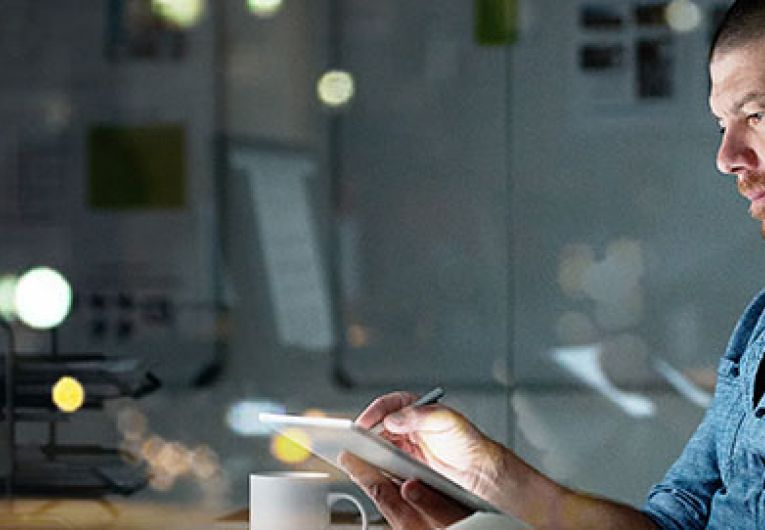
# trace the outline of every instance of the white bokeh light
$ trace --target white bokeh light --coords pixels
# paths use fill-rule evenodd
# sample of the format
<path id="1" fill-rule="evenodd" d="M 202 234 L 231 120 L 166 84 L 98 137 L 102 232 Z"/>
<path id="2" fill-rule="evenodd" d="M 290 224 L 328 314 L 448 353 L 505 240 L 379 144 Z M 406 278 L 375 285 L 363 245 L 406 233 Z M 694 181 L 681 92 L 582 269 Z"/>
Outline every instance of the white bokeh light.
<path id="1" fill-rule="evenodd" d="M 226 422 L 230 429 L 236 433 L 243 436 L 263 436 L 271 434 L 271 429 L 266 425 L 259 421 L 259 414 L 264 412 L 271 413 L 284 414 L 286 410 L 285 406 L 274 402 L 263 400 L 245 400 L 234 403 L 228 410 L 226 416 Z"/>
<path id="2" fill-rule="evenodd" d="M 30 270 L 22 275 L 19 279 L 15 289 L 14 302 L 16 312 L 20 320 L 30 327 L 37 329 L 49 329 L 58 326 L 67 316 L 71 307 L 72 299 L 72 290 L 65 278 L 59 272 L 47 267 L 39 267 Z"/>
<path id="3" fill-rule="evenodd" d="M 283 3 L 283 0 L 247 0 L 247 6 L 249 11 L 256 16 L 263 18 L 269 18 L 275 16 L 282 7 Z"/>
<path id="4" fill-rule="evenodd" d="M 690 0 L 674 0 L 667 5 L 665 13 L 667 24 L 674 30 L 678 32 L 689 32 L 699 27 L 703 18 L 702 10 L 696 3 Z"/>
<path id="5" fill-rule="evenodd" d="M 348 104 L 353 97 L 355 92 L 355 85 L 354 80 L 351 74 L 347 72 L 339 70 L 330 70 L 323 74 L 320 78 L 317 84 L 317 94 L 321 102 L 330 107 L 340 107 Z"/>
<path id="6" fill-rule="evenodd" d="M 189 28 L 197 24 L 200 20 L 205 10 L 205 0 L 152 0 L 152 8 L 155 13 L 164 19 L 182 28 Z"/>

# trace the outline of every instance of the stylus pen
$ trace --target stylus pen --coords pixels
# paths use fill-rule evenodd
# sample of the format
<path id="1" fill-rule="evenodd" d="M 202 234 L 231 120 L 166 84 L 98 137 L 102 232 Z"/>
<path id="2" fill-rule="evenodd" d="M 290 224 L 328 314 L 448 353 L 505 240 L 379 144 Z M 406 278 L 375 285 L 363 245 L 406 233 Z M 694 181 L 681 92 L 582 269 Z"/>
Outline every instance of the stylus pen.
<path id="1" fill-rule="evenodd" d="M 439 386 L 422 395 L 421 397 L 411 404 L 411 407 L 420 407 L 436 403 L 444 396 L 445 392 L 442 387 Z M 381 421 L 370 429 L 374 433 L 379 435 L 384 429 L 383 422 Z"/>

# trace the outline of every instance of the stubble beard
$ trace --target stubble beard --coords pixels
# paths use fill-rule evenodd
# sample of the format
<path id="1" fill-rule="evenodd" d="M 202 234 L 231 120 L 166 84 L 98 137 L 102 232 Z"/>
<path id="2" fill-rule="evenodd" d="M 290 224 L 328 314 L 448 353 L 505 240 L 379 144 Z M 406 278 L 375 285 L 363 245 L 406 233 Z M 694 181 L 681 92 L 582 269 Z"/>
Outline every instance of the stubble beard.
<path id="1" fill-rule="evenodd" d="M 756 175 L 752 175 L 743 180 L 739 180 L 737 183 L 737 187 L 739 192 L 742 196 L 746 197 L 745 191 L 756 189 L 760 190 L 765 189 L 765 174 L 757 173 Z M 760 235 L 765 241 L 765 207 L 754 208 L 750 205 L 749 213 L 751 217 L 760 221 Z"/>

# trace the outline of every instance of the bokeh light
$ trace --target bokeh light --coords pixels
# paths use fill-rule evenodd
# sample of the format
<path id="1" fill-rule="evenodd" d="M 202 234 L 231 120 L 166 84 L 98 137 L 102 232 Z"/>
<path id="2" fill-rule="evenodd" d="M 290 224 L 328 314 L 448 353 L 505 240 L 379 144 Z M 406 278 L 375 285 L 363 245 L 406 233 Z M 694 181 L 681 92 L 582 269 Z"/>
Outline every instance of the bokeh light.
<path id="1" fill-rule="evenodd" d="M 0 316 L 7 321 L 11 321 L 16 318 L 16 314 L 15 301 L 14 302 L 16 288 L 18 281 L 18 277 L 11 274 L 6 274 L 1 276 L 0 277 Z"/>
<path id="2" fill-rule="evenodd" d="M 140 453 L 141 457 L 146 461 L 150 463 L 155 462 L 165 442 L 164 439 L 157 435 L 153 435 L 143 441 L 145 442 L 141 446 Z"/>
<path id="3" fill-rule="evenodd" d="M 317 93 L 321 102 L 327 106 L 335 108 L 347 105 L 353 97 L 355 92 L 355 83 L 351 74 L 347 72 L 339 70 L 330 70 L 322 75 L 317 84 Z"/>
<path id="4" fill-rule="evenodd" d="M 150 431 L 148 419 L 132 401 L 118 404 L 116 411 L 117 430 L 122 434 L 123 438 L 119 444 L 124 460 L 134 465 L 145 465 L 150 487 L 163 493 L 174 488 L 181 480 L 190 479 L 196 482 L 204 496 L 201 503 L 215 507 L 219 507 L 227 497 L 229 482 L 225 476 L 217 454 L 208 445 L 200 445 L 194 448 L 178 441 L 169 441 Z"/>
<path id="5" fill-rule="evenodd" d="M 581 297 L 584 293 L 584 277 L 588 269 L 592 267 L 595 261 L 595 255 L 594 251 L 590 246 L 582 244 L 572 244 L 566 246 L 563 250 L 559 267 L 558 281 L 561 288 L 567 295 L 573 298 Z"/>
<path id="6" fill-rule="evenodd" d="M 71 103 L 65 96 L 56 94 L 49 97 L 42 101 L 43 111 L 43 120 L 49 131 L 53 133 L 60 132 L 71 124 L 73 113 L 73 108 Z"/>
<path id="7" fill-rule="evenodd" d="M 283 4 L 283 0 L 247 0 L 247 8 L 252 14 L 261 18 L 270 18 L 276 15 L 281 9 Z"/>
<path id="8" fill-rule="evenodd" d="M 51 395 L 53 403 L 62 411 L 68 413 L 72 413 L 76 411 L 84 404 L 85 394 L 84 388 L 78 380 L 70 376 L 63 376 L 55 383 L 52 389 Z"/>
<path id="9" fill-rule="evenodd" d="M 206 445 L 202 445 L 191 452 L 191 471 L 199 480 L 208 480 L 219 473 L 220 465 L 217 454 L 210 448 Z"/>
<path id="10" fill-rule="evenodd" d="M 166 492 L 172 489 L 176 481 L 176 477 L 170 474 L 154 469 L 149 479 L 149 486 L 156 491 Z"/>
<path id="11" fill-rule="evenodd" d="M 309 435 L 300 429 L 287 429 L 283 433 L 274 435 L 270 447 L 272 455 L 278 460 L 287 464 L 297 464 L 305 462 L 310 458 L 311 454 L 308 448 L 311 447 L 311 440 Z"/>
<path id="12" fill-rule="evenodd" d="M 348 326 L 346 333 L 346 340 L 350 347 L 357 348 L 361 348 L 367 346 L 369 343 L 369 334 L 366 328 L 359 324 L 352 324 Z"/>
<path id="13" fill-rule="evenodd" d="M 205 10 L 205 0 L 152 0 L 152 9 L 154 13 L 163 19 L 181 28 L 189 28 L 197 24 L 201 18 Z"/>
<path id="14" fill-rule="evenodd" d="M 594 341 L 597 337 L 597 333 L 594 325 L 589 316 L 584 313 L 576 311 L 566 311 L 558 318 L 555 327 L 556 334 L 561 344 L 571 345 L 584 344 Z"/>
<path id="15" fill-rule="evenodd" d="M 274 402 L 263 400 L 244 400 L 235 403 L 229 407 L 226 416 L 226 422 L 230 429 L 236 433 L 243 436 L 262 436 L 271 434 L 271 429 L 266 425 L 260 422 L 258 418 L 261 413 L 271 413 L 282 414 L 286 412 L 286 406 Z"/>
<path id="16" fill-rule="evenodd" d="M 146 432 L 147 425 L 147 421 L 144 415 L 136 407 L 126 407 L 118 411 L 117 416 L 117 429 L 123 435 L 126 440 L 138 440 L 143 438 Z"/>
<path id="17" fill-rule="evenodd" d="M 701 25 L 703 18 L 703 13 L 699 5 L 690 0 L 673 0 L 667 5 L 665 13 L 667 24 L 674 30 L 678 32 L 689 32 L 694 30 Z"/>
<path id="18" fill-rule="evenodd" d="M 14 297 L 14 302 L 17 315 L 28 326 L 37 329 L 48 329 L 58 326 L 67 316 L 71 307 L 72 299 L 72 290 L 65 278 L 59 272 L 47 267 L 39 267 L 29 270 L 20 277 L 16 286 Z"/>
<path id="19" fill-rule="evenodd" d="M 154 467 L 162 473 L 177 477 L 184 475 L 190 472 L 191 468 L 191 452 L 184 446 L 177 442 L 167 442 L 162 445 L 156 456 Z"/>
<path id="20" fill-rule="evenodd" d="M 638 241 L 620 237 L 607 245 L 603 259 L 598 260 L 592 247 L 582 244 L 567 245 L 563 250 L 559 266 L 558 281 L 561 288 L 567 296 L 573 299 L 584 299 L 595 303 L 593 319 L 602 330 L 615 331 L 626 329 L 639 323 L 643 315 L 643 292 L 641 281 L 644 274 L 644 262 L 642 244 Z M 576 314 L 566 315 L 558 324 L 556 331 L 564 343 L 581 343 L 594 340 L 593 328 Z"/>

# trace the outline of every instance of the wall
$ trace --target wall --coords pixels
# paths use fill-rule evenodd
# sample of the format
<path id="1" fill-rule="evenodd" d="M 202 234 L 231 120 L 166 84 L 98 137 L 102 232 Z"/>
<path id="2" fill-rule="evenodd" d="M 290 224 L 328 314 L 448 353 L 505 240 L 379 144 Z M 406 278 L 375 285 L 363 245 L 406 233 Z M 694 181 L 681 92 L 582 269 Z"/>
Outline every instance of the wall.
<path id="1" fill-rule="evenodd" d="M 669 384 L 661 360 L 698 384 L 712 369 L 738 313 L 752 293 L 760 256 L 758 227 L 739 218 L 745 214 L 729 183 L 714 172 L 715 126 L 705 110 L 704 30 L 673 37 L 674 93 L 664 100 L 635 101 L 629 75 L 601 82 L 580 72 L 577 53 L 585 42 L 633 40 L 642 29 L 600 33 L 580 30 L 578 2 L 522 1 L 519 40 L 509 47 L 480 47 L 473 38 L 472 4 L 455 0 L 441 3 L 291 1 L 272 19 L 257 19 L 236 1 L 214 2 L 199 25 L 188 33 L 186 60 L 112 63 L 103 56 L 104 4 L 6 2 L 4 68 L 2 116 L 11 132 L 2 138 L 4 187 L 16 190 L 19 149 L 32 147 L 31 157 L 65 168 L 36 172 L 47 195 L 34 195 L 43 217 L 2 196 L 2 267 L 12 270 L 47 261 L 70 272 L 82 303 L 61 332 L 62 347 L 136 356 L 146 360 L 165 382 L 164 389 L 138 403 L 154 434 L 194 447 L 204 443 L 214 450 L 231 482 L 223 497 L 231 506 L 244 504 L 248 470 L 279 466 L 268 453 L 268 438 L 237 436 L 225 422 L 231 406 L 244 399 L 270 399 L 297 413 L 310 408 L 351 416 L 378 393 L 398 387 L 420 390 L 436 382 L 447 385 L 447 401 L 545 471 L 574 486 L 637 503 L 679 451 L 704 410 Z M 238 147 L 265 153 L 283 152 L 316 168 L 305 181 L 320 271 L 327 288 L 340 295 L 328 308 L 337 347 L 312 350 L 285 344 L 278 332 L 252 192 L 245 175 L 216 168 Z M 87 133 L 93 122 L 143 124 L 154 120 L 183 122 L 188 130 L 188 202 L 180 211 L 95 212 L 85 203 Z M 173 300 L 177 318 L 170 324 L 149 325 L 135 312 L 136 329 L 129 338 L 93 336 L 93 319 L 106 318 L 112 327 L 124 318 L 116 297 L 126 291 L 137 296 L 164 294 Z M 350 107 L 330 112 L 315 99 L 315 80 L 328 66 L 344 66 L 357 75 L 357 94 Z M 94 416 L 61 433 L 72 438 L 88 433 L 106 442 L 119 442 L 119 435 Z M 199 498 L 198 484 L 185 483 L 167 493 L 146 490 L 141 496 L 186 500 Z M 106 313 L 91 304 L 93 292 L 109 295 L 114 303 Z M 45 349 L 48 338 L 29 334 L 23 342 L 30 349 Z M 372 342 L 354 342 L 353 331 L 366 331 Z M 665 38 L 666 30 L 653 28 L 645 32 Z M 653 415 L 640 415 L 650 399 Z"/>

